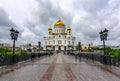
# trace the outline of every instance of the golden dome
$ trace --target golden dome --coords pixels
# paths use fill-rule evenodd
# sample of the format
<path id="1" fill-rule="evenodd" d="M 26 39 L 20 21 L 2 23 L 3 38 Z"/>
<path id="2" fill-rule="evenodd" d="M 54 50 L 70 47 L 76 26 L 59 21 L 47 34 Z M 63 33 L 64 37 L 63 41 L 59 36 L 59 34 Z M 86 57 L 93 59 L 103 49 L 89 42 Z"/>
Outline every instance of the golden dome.
<path id="1" fill-rule="evenodd" d="M 67 30 L 71 30 L 71 27 L 68 27 Z"/>
<path id="2" fill-rule="evenodd" d="M 56 26 L 65 26 L 64 22 L 60 21 L 62 20 L 60 19 L 53 25 Z"/>
<path id="3" fill-rule="evenodd" d="M 52 30 L 51 25 L 48 29 L 48 30 Z"/>

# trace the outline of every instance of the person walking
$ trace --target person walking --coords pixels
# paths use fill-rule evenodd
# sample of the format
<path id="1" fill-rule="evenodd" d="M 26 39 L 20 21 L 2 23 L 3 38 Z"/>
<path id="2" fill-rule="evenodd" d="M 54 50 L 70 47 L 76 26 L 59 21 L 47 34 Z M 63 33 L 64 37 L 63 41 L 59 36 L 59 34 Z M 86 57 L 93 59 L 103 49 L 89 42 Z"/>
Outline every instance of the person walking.
<path id="1" fill-rule="evenodd" d="M 52 52 L 48 51 L 49 58 L 51 54 L 50 53 Z"/>
<path id="2" fill-rule="evenodd" d="M 79 51 L 79 61 L 81 61 L 82 55 L 81 51 L 80 53 Z"/>
<path id="3" fill-rule="evenodd" d="M 75 61 L 77 62 L 78 51 L 75 51 Z"/>
<path id="4" fill-rule="evenodd" d="M 92 53 L 92 60 L 94 64 L 94 55 Z"/>
<path id="5" fill-rule="evenodd" d="M 35 57 L 35 53 L 31 53 L 31 59 L 32 61 Z"/>

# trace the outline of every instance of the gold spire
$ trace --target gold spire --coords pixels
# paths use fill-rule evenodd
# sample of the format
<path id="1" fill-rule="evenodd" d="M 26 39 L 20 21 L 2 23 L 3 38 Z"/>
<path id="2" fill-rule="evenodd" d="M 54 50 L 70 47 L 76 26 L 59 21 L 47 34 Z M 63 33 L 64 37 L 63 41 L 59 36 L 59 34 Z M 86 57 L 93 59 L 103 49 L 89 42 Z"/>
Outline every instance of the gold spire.
<path id="1" fill-rule="evenodd" d="M 65 26 L 64 21 L 63 23 L 61 19 L 60 19 L 53 25 L 56 26 Z"/>
<path id="2" fill-rule="evenodd" d="M 67 30 L 71 30 L 71 27 L 68 27 Z"/>
<path id="3" fill-rule="evenodd" d="M 51 26 L 47 28 L 49 29 L 47 30 L 52 30 Z"/>

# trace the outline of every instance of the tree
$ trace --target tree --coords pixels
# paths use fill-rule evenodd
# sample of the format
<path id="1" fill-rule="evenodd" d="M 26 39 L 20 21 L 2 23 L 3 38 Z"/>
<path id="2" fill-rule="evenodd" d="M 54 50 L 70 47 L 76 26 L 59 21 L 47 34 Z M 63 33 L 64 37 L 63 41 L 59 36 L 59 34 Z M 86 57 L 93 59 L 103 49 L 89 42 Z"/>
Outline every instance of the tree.
<path id="1" fill-rule="evenodd" d="M 82 50 L 81 44 L 80 47 L 78 44 L 76 47 L 77 50 Z"/>
<path id="2" fill-rule="evenodd" d="M 25 50 L 21 50 L 21 54 L 24 55 L 22 54 L 27 54 L 27 51 Z"/>

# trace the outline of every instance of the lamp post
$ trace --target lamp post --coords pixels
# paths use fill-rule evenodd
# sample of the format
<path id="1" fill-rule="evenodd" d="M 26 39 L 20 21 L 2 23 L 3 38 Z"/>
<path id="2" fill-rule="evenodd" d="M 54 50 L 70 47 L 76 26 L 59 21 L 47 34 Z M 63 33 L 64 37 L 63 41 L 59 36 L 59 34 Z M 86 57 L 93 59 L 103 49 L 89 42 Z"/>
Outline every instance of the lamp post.
<path id="1" fill-rule="evenodd" d="M 81 42 L 78 42 L 79 49 L 79 53 L 81 49 Z"/>
<path id="2" fill-rule="evenodd" d="M 40 50 L 41 42 L 39 40 L 38 44 L 39 48 L 39 53 L 40 55 Z"/>
<path id="3" fill-rule="evenodd" d="M 29 53 L 33 52 L 32 51 L 31 46 L 33 45 L 30 43 L 28 44 L 29 48 Z"/>
<path id="4" fill-rule="evenodd" d="M 10 30 L 11 35 L 10 33 L 11 37 L 11 40 L 13 40 L 13 56 L 12 61 L 14 64 L 14 60 L 15 48 L 15 41 L 17 41 L 18 36 L 19 32 L 16 30 L 14 30 L 13 28 L 11 29 Z"/>
<path id="5" fill-rule="evenodd" d="M 105 55 L 106 55 L 105 50 L 105 40 L 107 40 L 108 32 L 108 31 L 105 27 L 105 30 L 99 32 L 101 40 L 102 41 L 103 41 L 104 54 Z"/>

